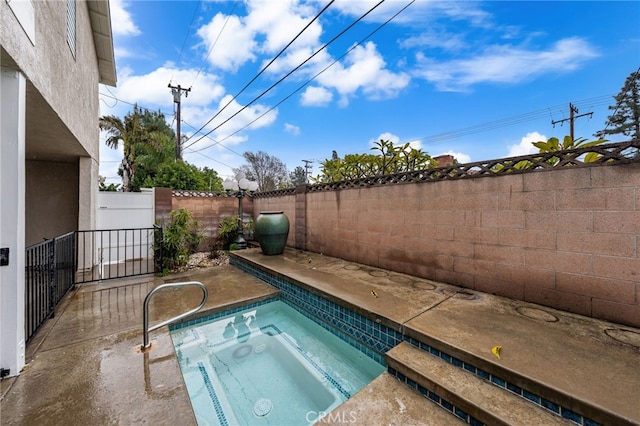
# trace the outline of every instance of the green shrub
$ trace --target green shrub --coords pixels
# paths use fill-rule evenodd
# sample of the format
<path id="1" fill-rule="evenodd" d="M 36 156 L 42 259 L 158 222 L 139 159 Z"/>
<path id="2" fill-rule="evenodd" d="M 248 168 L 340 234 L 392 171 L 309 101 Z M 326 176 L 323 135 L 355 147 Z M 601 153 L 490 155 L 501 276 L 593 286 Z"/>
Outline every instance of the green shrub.
<path id="1" fill-rule="evenodd" d="M 219 225 L 219 229 L 217 239 L 219 243 L 224 250 L 229 250 L 231 244 L 235 241 L 237 237 L 238 223 L 238 216 L 237 215 L 233 216 L 227 217 L 221 221 Z"/>
<path id="2" fill-rule="evenodd" d="M 238 221 L 239 215 L 227 217 L 220 222 L 217 240 L 221 247 L 225 250 L 234 250 L 231 246 L 237 239 L 238 231 Z M 243 223 L 243 233 L 245 240 L 249 240 L 253 238 L 254 230 L 254 223 L 250 219 L 247 223 Z"/>
<path id="3" fill-rule="evenodd" d="M 162 261 L 160 267 L 163 271 L 168 270 L 174 270 L 179 267 L 186 265 L 190 254 L 194 253 L 203 238 L 202 233 L 198 231 L 198 222 L 194 220 L 192 214 L 186 209 L 182 208 L 177 210 L 172 211 L 169 224 L 164 228 L 162 238 L 157 249 L 162 250 Z"/>

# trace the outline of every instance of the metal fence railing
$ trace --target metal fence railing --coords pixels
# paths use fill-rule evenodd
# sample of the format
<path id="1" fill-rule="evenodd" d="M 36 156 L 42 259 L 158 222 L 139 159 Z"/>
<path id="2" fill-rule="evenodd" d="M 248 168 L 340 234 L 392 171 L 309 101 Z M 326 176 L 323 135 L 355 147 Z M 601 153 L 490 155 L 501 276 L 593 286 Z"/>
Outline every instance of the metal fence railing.
<path id="1" fill-rule="evenodd" d="M 78 268 L 76 278 L 76 283 L 81 283 L 155 273 L 155 235 L 162 231 L 160 227 L 147 228 L 77 231 Z"/>
<path id="2" fill-rule="evenodd" d="M 75 231 L 64 235 L 26 248 L 25 259 L 25 330 L 27 343 L 44 322 L 55 314 L 55 309 L 58 304 L 75 283 L 74 279 L 76 267 L 76 244 Z"/>
<path id="3" fill-rule="evenodd" d="M 156 238 L 162 238 L 162 228 L 155 228 L 77 231 L 27 247 L 25 251 L 25 329 L 27 344 L 46 320 L 54 316 L 56 307 L 67 293 L 75 284 L 154 273 L 156 269 L 156 261 L 160 262 L 161 252 L 156 253 Z"/>

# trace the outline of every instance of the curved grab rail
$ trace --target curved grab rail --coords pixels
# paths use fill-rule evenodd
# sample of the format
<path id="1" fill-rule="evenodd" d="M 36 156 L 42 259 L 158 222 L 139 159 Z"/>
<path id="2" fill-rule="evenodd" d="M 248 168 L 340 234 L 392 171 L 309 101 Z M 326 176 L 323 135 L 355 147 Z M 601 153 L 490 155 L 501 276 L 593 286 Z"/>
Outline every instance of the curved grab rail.
<path id="1" fill-rule="evenodd" d="M 143 335 L 144 333 L 142 349 L 146 349 L 150 347 L 149 336 L 150 332 L 179 320 L 195 313 L 201 309 L 205 305 L 208 298 L 208 292 L 205 286 L 201 282 L 193 281 L 187 282 L 169 283 L 158 286 L 149 292 L 144 301 L 143 318 Z M 166 320 L 151 327 L 149 327 L 149 311 L 148 306 L 151 299 L 158 291 L 168 288 L 183 287 L 187 286 L 195 286 L 200 287 L 203 292 L 203 299 L 199 306 L 189 311 L 170 319 Z"/>

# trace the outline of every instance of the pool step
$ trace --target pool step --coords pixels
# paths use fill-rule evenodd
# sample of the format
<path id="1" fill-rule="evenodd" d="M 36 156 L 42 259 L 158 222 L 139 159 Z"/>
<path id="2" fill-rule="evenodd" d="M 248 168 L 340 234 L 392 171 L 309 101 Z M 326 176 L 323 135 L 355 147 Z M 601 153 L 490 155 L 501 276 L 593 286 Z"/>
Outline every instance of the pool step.
<path id="1" fill-rule="evenodd" d="M 403 425 L 464 426 L 465 422 L 434 404 L 426 400 L 390 375 L 383 373 L 362 389 L 318 422 L 316 426 L 331 425 Z"/>
<path id="2" fill-rule="evenodd" d="M 459 367 L 445 361 L 406 342 L 402 342 L 386 353 L 386 361 L 391 372 L 422 394 L 471 424 L 502 425 L 524 425 L 533 424 L 556 425 L 575 425 L 575 424 L 541 407 L 527 401 L 521 397 L 497 386 Z"/>

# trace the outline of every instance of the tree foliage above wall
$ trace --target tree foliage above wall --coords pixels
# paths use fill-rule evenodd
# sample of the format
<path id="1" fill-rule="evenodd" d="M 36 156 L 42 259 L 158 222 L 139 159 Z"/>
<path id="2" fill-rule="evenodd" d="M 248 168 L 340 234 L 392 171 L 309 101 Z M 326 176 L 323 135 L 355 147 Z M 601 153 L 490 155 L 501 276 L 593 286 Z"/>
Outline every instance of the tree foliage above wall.
<path id="1" fill-rule="evenodd" d="M 291 186 L 289 174 L 285 165 L 281 160 L 262 151 L 255 153 L 246 151 L 243 155 L 247 163 L 233 170 L 236 175 L 240 172 L 244 173 L 248 180 L 258 182 L 258 192 L 267 192 Z"/>
<path id="2" fill-rule="evenodd" d="M 325 183 L 356 179 L 367 177 L 394 174 L 437 167 L 437 161 L 433 160 L 431 156 L 421 150 L 411 147 L 409 143 L 399 146 L 395 146 L 392 141 L 380 139 L 371 149 L 380 153 L 374 154 L 348 154 L 340 159 L 334 150 L 331 160 L 327 159 L 321 163 L 320 174 L 313 179 L 317 183 Z"/>
<path id="3" fill-rule="evenodd" d="M 106 145 L 116 150 L 122 144 L 124 155 L 118 173 L 123 179 L 122 190 L 126 192 L 137 191 L 144 187 L 169 187 L 177 190 L 216 191 L 222 191 L 222 180 L 215 170 L 206 167 L 202 169 L 181 160 L 175 160 L 175 150 L 176 139 L 174 131 L 167 123 L 164 116 L 160 111 L 156 112 L 142 109 L 134 106 L 133 110 L 126 115 L 123 120 L 114 116 L 102 116 L 99 121 L 100 129 L 107 134 Z"/>
<path id="4" fill-rule="evenodd" d="M 613 114 L 609 116 L 606 124 L 606 128 L 596 133 L 594 137 L 601 138 L 606 135 L 622 134 L 632 139 L 636 139 L 640 138 L 640 68 L 629 75 L 620 91 L 614 98 L 616 101 L 615 105 L 609 106 L 609 110 L 613 110 Z"/>

